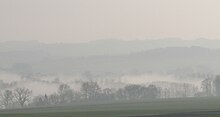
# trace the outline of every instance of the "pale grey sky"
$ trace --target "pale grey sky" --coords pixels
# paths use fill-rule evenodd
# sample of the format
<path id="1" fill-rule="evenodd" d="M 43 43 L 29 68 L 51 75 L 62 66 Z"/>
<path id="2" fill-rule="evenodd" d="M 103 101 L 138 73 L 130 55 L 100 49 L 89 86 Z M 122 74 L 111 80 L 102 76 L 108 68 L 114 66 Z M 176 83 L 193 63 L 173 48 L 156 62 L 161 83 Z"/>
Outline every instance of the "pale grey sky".
<path id="1" fill-rule="evenodd" d="M 193 39 L 202 37 L 209 38 L 220 38 L 220 0 L 0 0 L 0 41 L 19 40 L 38 40 L 44 42 L 74 42 L 89 41 L 98 39 L 115 38 L 127 40 L 136 39 L 151 39 L 171 37 L 178 37 L 186 39 Z"/>

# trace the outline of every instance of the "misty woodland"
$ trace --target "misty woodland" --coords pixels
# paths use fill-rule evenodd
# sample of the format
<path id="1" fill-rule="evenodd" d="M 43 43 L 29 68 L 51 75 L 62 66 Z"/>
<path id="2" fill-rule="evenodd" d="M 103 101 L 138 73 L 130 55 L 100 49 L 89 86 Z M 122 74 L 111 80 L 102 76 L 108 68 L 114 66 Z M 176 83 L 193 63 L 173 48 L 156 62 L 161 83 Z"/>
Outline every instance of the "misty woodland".
<path id="1" fill-rule="evenodd" d="M 0 117 L 220 117 L 220 0 L 0 0 Z"/>
<path id="2" fill-rule="evenodd" d="M 151 41 L 126 41 L 114 40 L 98 41 L 86 43 L 72 44 L 45 44 L 34 41 L 26 42 L 9 42 L 1 43 L 0 74 L 0 85 L 1 91 L 0 95 L 1 109 L 36 107 L 41 107 L 58 106 L 76 104 L 86 104 L 104 102 L 113 102 L 131 100 L 136 100 L 174 98 L 199 97 L 209 97 L 220 96 L 220 91 L 219 60 L 220 56 L 217 47 L 212 46 L 213 48 L 207 46 L 203 42 L 216 43 L 220 43 L 216 41 L 199 40 L 195 41 L 186 41 L 178 40 L 165 40 L 171 43 L 164 44 L 163 40 Z M 168 47 L 174 43 L 180 47 Z M 182 47 L 184 42 L 187 45 L 191 45 L 191 47 Z M 192 46 L 199 42 L 201 47 Z M 104 47 L 115 48 L 110 51 Z M 166 47 L 159 48 L 162 44 Z M 95 48 L 96 52 L 92 52 Z M 154 44 L 154 46 L 148 46 Z"/>
<path id="3" fill-rule="evenodd" d="M 1 109 L 9 108 L 32 107 L 44 106 L 48 106 L 55 105 L 55 106 L 73 103 L 94 102 L 106 101 L 129 100 L 151 99 L 160 98 L 174 98 L 197 97 L 220 96 L 220 76 L 212 77 L 207 76 L 208 78 L 202 81 L 201 84 L 201 90 L 199 90 L 200 87 L 197 87 L 191 84 L 183 83 L 158 82 L 155 83 L 159 85 L 150 84 L 146 85 L 130 84 L 118 89 L 112 88 L 101 88 L 97 82 L 93 81 L 81 82 L 81 87 L 79 92 L 73 89 L 67 84 L 63 84 L 59 81 L 53 82 L 47 82 L 50 83 L 60 84 L 56 92 L 52 94 L 47 94 L 35 96 L 32 96 L 32 92 L 29 88 L 24 88 L 8 89 L 2 90 L 0 97 L 1 101 Z M 16 81 L 14 84 L 3 84 L 8 87 L 16 85 Z M 158 86 L 165 86 L 166 84 L 167 88 L 163 88 Z M 118 84 L 120 82 L 111 81 Z"/>

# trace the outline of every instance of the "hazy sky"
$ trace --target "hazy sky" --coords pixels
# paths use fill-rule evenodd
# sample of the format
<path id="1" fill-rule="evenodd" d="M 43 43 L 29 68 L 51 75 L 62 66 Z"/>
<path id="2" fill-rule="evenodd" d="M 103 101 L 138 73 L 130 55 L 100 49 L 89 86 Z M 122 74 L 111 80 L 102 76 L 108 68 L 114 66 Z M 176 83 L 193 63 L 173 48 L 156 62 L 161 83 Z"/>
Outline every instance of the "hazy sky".
<path id="1" fill-rule="evenodd" d="M 0 41 L 17 40 L 38 40 L 44 42 L 72 42 L 87 41 L 99 39 L 116 38 L 127 40 L 136 39 L 151 39 L 171 37 L 178 37 L 186 39 L 191 39 L 203 37 L 208 38 L 220 38 L 220 0 L 0 0 Z"/>

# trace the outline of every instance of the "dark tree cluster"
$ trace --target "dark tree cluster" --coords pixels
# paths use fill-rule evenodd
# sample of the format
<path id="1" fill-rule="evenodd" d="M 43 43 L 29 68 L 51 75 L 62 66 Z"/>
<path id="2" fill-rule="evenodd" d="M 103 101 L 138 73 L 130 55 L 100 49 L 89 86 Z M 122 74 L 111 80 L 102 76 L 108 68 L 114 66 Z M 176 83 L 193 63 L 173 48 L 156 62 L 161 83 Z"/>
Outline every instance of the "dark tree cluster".
<path id="1" fill-rule="evenodd" d="M 110 88 L 106 88 L 102 89 L 98 84 L 99 83 L 92 81 L 88 81 L 90 82 L 83 82 L 81 86 L 81 88 L 79 92 L 75 91 L 72 89 L 66 84 L 61 84 L 59 87 L 57 92 L 53 94 L 49 95 L 46 94 L 44 95 L 34 97 L 32 104 L 32 105 L 37 106 L 43 106 L 54 105 L 67 104 L 77 102 L 81 102 L 86 101 L 84 102 L 95 101 L 106 101 L 113 100 L 111 101 L 118 100 L 131 100 L 138 99 L 153 98 L 157 98 L 159 93 L 159 89 L 154 85 L 149 85 L 148 87 L 140 85 L 128 85 L 123 88 L 118 89 L 118 90 Z"/>
<path id="2" fill-rule="evenodd" d="M 2 108 L 11 108 L 33 106 L 31 107 L 52 106 L 61 105 L 66 104 L 86 102 L 108 101 L 125 100 L 140 100 L 145 99 L 168 98 L 176 98 L 201 96 L 205 97 L 206 96 L 220 96 L 220 76 L 217 76 L 213 78 L 208 78 L 204 79 L 201 83 L 201 90 L 197 90 L 199 88 L 191 84 L 183 83 L 175 83 L 159 82 L 158 81 L 159 85 L 151 84 L 146 85 L 130 84 L 118 89 L 110 88 L 101 88 L 97 82 L 92 81 L 82 82 L 80 90 L 76 91 L 67 84 L 60 84 L 56 92 L 52 94 L 47 94 L 31 97 L 32 91 L 26 88 L 17 88 L 13 90 L 7 89 L 0 93 L 0 100 Z M 166 85 L 169 84 L 169 87 L 164 88 L 156 86 L 164 86 Z"/>

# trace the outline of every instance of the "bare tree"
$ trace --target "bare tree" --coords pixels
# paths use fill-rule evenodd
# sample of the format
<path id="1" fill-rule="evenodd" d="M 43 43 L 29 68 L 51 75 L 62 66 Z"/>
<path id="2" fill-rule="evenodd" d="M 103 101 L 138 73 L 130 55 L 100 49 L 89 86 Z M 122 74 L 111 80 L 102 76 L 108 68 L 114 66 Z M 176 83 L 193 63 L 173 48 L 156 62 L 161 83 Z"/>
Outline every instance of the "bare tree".
<path id="1" fill-rule="evenodd" d="M 44 96 L 40 95 L 39 96 L 35 96 L 32 101 L 34 102 L 32 102 L 34 106 L 44 106 L 45 104 L 44 100 Z"/>
<path id="2" fill-rule="evenodd" d="M 138 99 L 142 97 L 142 93 L 143 95 L 145 90 L 146 92 L 146 87 L 144 87 L 140 85 L 128 85 L 124 87 L 124 91 L 127 99 Z"/>
<path id="3" fill-rule="evenodd" d="M 16 88 L 14 91 L 14 96 L 17 101 L 21 106 L 22 108 L 24 106 L 25 102 L 31 101 L 30 100 L 32 92 L 32 91 L 26 88 Z"/>
<path id="4" fill-rule="evenodd" d="M 214 81 L 214 86 L 215 92 L 217 96 L 220 96 L 220 76 L 219 75 L 217 76 L 216 77 Z"/>
<path id="5" fill-rule="evenodd" d="M 49 95 L 49 100 L 50 104 L 54 105 L 59 103 L 60 102 L 60 98 L 58 94 L 54 93 L 54 94 Z"/>
<path id="6" fill-rule="evenodd" d="M 70 89 L 70 86 L 66 84 L 61 84 L 58 89 L 58 93 L 60 97 L 60 101 L 61 103 L 65 103 L 73 101 L 74 95 L 73 91 L 74 90 Z"/>
<path id="7" fill-rule="evenodd" d="M 14 98 L 13 94 L 11 90 L 4 90 L 6 91 L 2 92 L 1 97 L 1 101 L 4 107 L 7 108 L 8 108 L 8 105 L 12 103 L 13 103 L 13 98 Z"/>
<path id="8" fill-rule="evenodd" d="M 203 92 L 207 95 L 205 96 L 211 96 L 212 94 L 212 79 L 208 78 L 202 81 L 202 88 Z"/>
<path id="9" fill-rule="evenodd" d="M 84 82 L 81 87 L 81 91 L 84 97 L 84 99 L 97 99 L 100 93 L 101 93 L 101 89 L 97 82 L 89 81 L 91 82 Z"/>
<path id="10" fill-rule="evenodd" d="M 35 96 L 32 101 L 32 104 L 36 106 L 46 106 L 50 104 L 49 101 L 47 94 L 43 95 Z"/>
<path id="11" fill-rule="evenodd" d="M 70 89 L 70 86 L 66 84 L 61 84 L 58 89 L 58 93 L 61 94 L 65 92 L 65 91 Z"/>

